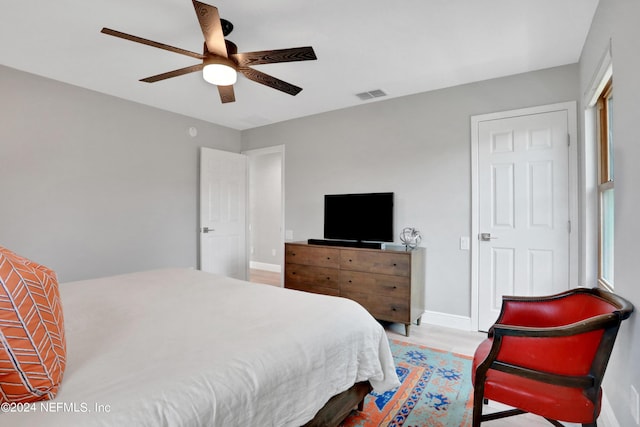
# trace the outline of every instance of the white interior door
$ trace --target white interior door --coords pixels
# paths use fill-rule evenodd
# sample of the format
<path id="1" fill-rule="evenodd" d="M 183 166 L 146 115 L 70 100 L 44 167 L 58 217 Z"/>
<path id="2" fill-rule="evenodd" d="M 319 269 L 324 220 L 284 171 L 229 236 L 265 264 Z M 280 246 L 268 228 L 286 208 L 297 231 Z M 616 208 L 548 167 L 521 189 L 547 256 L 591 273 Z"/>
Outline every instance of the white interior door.
<path id="1" fill-rule="evenodd" d="M 200 174 L 200 269 L 205 271 L 245 280 L 247 276 L 246 224 L 247 159 L 245 155 L 206 148 L 202 147 L 201 151 Z"/>
<path id="2" fill-rule="evenodd" d="M 477 163 L 478 231 L 477 255 L 478 303 L 478 329 L 486 331 L 496 320 L 500 310 L 503 295 L 546 295 L 569 289 L 570 250 L 568 111 L 563 110 L 482 121 L 477 122 Z"/>

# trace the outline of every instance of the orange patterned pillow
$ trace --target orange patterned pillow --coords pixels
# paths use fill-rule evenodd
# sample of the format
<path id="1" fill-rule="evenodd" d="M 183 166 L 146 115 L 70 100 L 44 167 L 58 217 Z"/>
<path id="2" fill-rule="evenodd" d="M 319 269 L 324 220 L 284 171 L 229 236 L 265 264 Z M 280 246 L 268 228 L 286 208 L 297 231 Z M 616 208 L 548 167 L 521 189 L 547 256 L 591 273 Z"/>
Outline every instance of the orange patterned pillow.
<path id="1" fill-rule="evenodd" d="M 63 376 L 66 360 L 66 345 L 64 331 L 62 307 L 55 273 L 51 270 L 20 256 L 0 246 L 0 402 L 30 402 L 51 399 L 55 396 Z"/>

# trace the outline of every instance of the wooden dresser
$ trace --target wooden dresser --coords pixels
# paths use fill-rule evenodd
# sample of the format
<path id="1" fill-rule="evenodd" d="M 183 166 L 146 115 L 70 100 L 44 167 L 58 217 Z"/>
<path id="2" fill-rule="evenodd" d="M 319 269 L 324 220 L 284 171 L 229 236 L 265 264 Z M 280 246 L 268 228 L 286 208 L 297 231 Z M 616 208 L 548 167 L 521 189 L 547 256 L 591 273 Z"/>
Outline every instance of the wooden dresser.
<path id="1" fill-rule="evenodd" d="M 328 295 L 345 297 L 356 301 L 369 311 L 375 319 L 405 324 L 406 335 L 409 336 L 411 323 L 415 321 L 419 324 L 424 310 L 426 249 L 418 248 L 408 251 L 402 246 L 388 246 L 384 249 L 371 249 L 315 245 L 300 243 L 285 243 L 285 277 L 284 286 L 288 288 Z"/>

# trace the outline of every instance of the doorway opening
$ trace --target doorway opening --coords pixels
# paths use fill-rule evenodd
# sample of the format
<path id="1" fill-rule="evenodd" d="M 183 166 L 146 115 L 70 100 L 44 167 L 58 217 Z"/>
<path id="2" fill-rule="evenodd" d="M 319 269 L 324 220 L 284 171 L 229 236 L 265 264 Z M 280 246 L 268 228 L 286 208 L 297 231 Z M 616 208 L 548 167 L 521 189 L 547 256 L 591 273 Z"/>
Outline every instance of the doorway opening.
<path id="1" fill-rule="evenodd" d="M 284 146 L 277 146 L 260 149 L 251 150 L 244 152 L 248 159 L 249 190 L 248 195 L 248 217 L 249 273 L 250 281 L 278 286 L 282 286 L 282 276 L 284 256 Z"/>

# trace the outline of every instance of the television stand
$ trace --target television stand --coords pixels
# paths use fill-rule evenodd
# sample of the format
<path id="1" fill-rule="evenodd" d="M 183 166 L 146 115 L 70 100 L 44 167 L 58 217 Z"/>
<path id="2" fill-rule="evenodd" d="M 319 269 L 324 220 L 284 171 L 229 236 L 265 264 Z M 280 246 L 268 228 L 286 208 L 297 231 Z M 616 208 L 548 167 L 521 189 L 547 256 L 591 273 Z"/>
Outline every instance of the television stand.
<path id="1" fill-rule="evenodd" d="M 351 241 L 339 240 L 313 239 L 308 239 L 308 244 L 311 245 L 336 246 L 345 247 L 366 248 L 369 249 L 384 249 L 384 243 L 374 242 Z"/>

